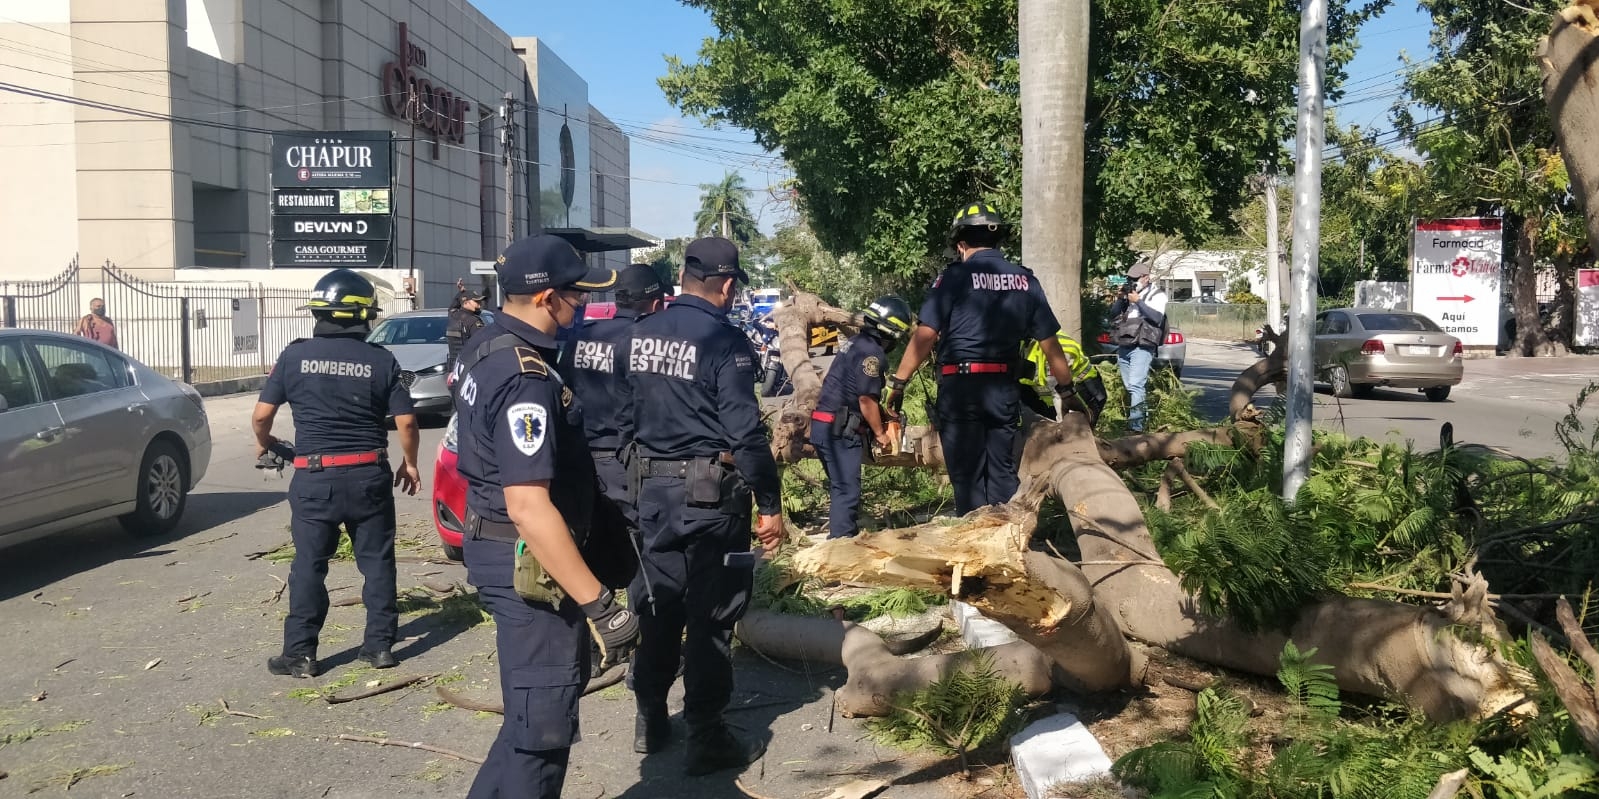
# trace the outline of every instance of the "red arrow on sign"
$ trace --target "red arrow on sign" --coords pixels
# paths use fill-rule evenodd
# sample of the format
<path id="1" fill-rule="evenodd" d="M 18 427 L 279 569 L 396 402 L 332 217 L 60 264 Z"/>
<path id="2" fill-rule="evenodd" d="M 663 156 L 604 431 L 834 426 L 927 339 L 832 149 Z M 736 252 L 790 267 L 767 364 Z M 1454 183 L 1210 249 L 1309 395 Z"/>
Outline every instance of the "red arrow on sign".
<path id="1" fill-rule="evenodd" d="M 1439 301 L 1459 301 L 1464 303 L 1468 303 L 1476 299 L 1469 295 L 1463 295 L 1465 296 L 1447 297 L 1441 297 L 1435 298 Z"/>

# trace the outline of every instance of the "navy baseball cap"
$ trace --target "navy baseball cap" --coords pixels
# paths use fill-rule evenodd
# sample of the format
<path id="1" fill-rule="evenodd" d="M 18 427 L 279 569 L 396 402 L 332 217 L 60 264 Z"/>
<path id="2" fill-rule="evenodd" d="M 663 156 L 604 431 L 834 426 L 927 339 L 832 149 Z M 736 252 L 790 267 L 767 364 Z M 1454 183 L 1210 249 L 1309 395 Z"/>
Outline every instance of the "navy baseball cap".
<path id="1" fill-rule="evenodd" d="M 507 247 L 497 260 L 496 269 L 500 286 L 506 294 L 536 294 L 548 289 L 601 290 L 615 285 L 618 276 L 615 271 L 588 267 L 582 261 L 576 250 L 564 239 L 549 234 L 540 234 L 517 240 Z"/>
<path id="2" fill-rule="evenodd" d="M 749 284 L 749 275 L 740 267 L 738 249 L 732 241 L 719 237 L 704 237 L 691 242 L 685 250 L 685 270 L 691 275 L 701 278 L 716 276 L 734 276 L 740 283 Z"/>
<path id="3" fill-rule="evenodd" d="M 662 298 L 668 293 L 656 271 L 647 264 L 632 264 L 619 271 L 616 285 L 617 299 L 623 302 L 638 302 Z"/>

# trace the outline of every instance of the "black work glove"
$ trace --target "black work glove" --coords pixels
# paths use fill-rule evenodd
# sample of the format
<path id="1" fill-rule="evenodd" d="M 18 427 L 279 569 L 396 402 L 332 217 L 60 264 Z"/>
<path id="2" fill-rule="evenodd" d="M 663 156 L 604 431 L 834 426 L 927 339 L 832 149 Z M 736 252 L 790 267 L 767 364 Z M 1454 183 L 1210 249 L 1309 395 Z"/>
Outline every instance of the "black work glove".
<path id="1" fill-rule="evenodd" d="M 595 600 L 580 606 L 588 618 L 591 634 L 598 645 L 601 655 L 600 671 L 626 660 L 638 643 L 640 636 L 639 625 L 635 614 L 627 608 L 617 604 L 613 593 L 606 587 Z"/>
<path id="2" fill-rule="evenodd" d="M 881 395 L 881 405 L 889 410 L 892 416 L 900 417 L 907 381 L 889 375 L 886 379 L 886 386 Z"/>

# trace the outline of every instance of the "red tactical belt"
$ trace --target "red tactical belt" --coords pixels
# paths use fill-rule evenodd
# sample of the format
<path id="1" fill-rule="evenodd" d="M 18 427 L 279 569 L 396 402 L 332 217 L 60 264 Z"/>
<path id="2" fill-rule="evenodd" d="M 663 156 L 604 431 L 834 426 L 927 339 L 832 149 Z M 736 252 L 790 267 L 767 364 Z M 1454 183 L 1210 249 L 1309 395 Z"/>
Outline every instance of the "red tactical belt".
<path id="1" fill-rule="evenodd" d="M 813 411 L 811 415 L 812 420 L 828 423 L 833 423 L 837 416 L 833 413 L 827 412 Z"/>
<path id="2" fill-rule="evenodd" d="M 963 363 L 945 365 L 940 368 L 940 374 L 945 376 L 963 374 L 992 374 L 1005 373 L 1010 370 L 1009 364 L 998 363 L 967 362 Z"/>
<path id="3" fill-rule="evenodd" d="M 380 462 L 383 456 L 382 452 L 374 451 L 360 453 L 321 455 L 297 456 L 292 463 L 296 469 L 315 469 L 373 464 Z"/>

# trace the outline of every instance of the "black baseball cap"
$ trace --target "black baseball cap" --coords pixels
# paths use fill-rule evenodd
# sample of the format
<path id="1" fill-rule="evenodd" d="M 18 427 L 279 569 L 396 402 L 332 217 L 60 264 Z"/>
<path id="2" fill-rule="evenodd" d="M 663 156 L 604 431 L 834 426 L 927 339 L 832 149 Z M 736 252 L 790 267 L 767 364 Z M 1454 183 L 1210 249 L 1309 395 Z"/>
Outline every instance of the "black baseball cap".
<path id="1" fill-rule="evenodd" d="M 695 240 L 688 245 L 685 252 L 685 271 L 691 275 L 700 278 L 716 276 L 734 276 L 739 283 L 749 284 L 749 275 L 740 267 L 738 249 L 732 241 L 719 237 L 706 237 Z"/>
<path id="2" fill-rule="evenodd" d="M 473 289 L 463 289 L 457 293 L 457 302 L 474 301 L 481 301 L 485 300 L 486 296 L 484 292 Z"/>
<path id="3" fill-rule="evenodd" d="M 585 291 L 606 289 L 615 285 L 618 276 L 615 271 L 588 267 L 582 261 L 576 250 L 564 239 L 549 234 L 539 234 L 515 241 L 505 249 L 496 261 L 496 270 L 501 288 L 506 294 L 536 294 L 548 289 L 572 289 Z"/>
<path id="4" fill-rule="evenodd" d="M 618 301 L 630 303 L 662 298 L 668 293 L 661 279 L 653 268 L 644 264 L 631 264 L 618 272 L 616 291 Z"/>

